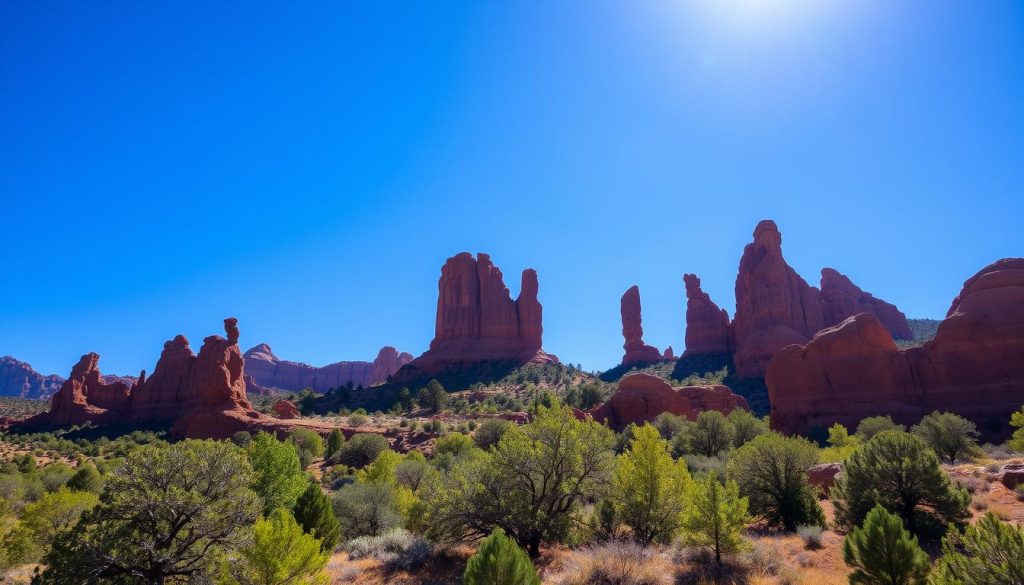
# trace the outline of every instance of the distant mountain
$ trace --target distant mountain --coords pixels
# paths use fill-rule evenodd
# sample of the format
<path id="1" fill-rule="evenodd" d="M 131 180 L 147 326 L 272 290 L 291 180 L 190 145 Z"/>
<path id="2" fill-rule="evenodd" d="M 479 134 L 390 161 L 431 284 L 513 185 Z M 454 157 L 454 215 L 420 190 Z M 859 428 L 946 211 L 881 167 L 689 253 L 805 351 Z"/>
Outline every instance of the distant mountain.
<path id="1" fill-rule="evenodd" d="M 366 387 L 383 383 L 401 367 L 413 359 L 411 355 L 389 346 L 382 347 L 374 362 L 364 361 L 344 361 L 317 367 L 305 363 L 283 360 L 276 356 L 269 345 L 262 343 L 246 351 L 244 355 L 246 373 L 260 386 L 270 389 L 276 389 L 288 391 L 298 391 L 308 388 L 320 393 L 349 384 Z"/>

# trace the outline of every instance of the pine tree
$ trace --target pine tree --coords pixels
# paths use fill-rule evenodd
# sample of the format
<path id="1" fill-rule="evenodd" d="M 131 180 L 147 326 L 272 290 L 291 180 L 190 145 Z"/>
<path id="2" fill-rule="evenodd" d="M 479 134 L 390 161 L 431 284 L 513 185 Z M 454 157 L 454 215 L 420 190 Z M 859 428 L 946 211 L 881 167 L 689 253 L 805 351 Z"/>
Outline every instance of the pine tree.
<path id="1" fill-rule="evenodd" d="M 693 499 L 684 516 L 683 527 L 685 533 L 684 540 L 690 545 L 707 547 L 713 551 L 718 565 L 722 564 L 722 554 L 737 553 L 743 545 L 742 531 L 750 519 L 747 511 L 748 503 L 747 498 L 740 497 L 738 485 L 730 480 L 723 484 L 719 482 L 716 474 L 713 470 L 694 486 Z"/>
<path id="2" fill-rule="evenodd" d="M 994 514 L 990 512 L 962 534 L 955 530 L 950 530 L 942 542 L 943 555 L 939 560 L 931 582 L 935 585 L 1016 585 L 1024 582 L 1024 527 L 1004 523 Z"/>
<path id="3" fill-rule="evenodd" d="M 496 528 L 488 538 L 484 540 L 475 554 L 468 559 L 463 578 L 463 585 L 539 585 L 540 581 L 529 557 L 502 529 Z"/>
<path id="4" fill-rule="evenodd" d="M 635 430 L 628 449 L 617 458 L 613 482 L 613 500 L 621 520 L 632 528 L 633 534 L 644 547 L 652 542 L 670 542 L 680 529 L 691 480 L 684 461 L 672 460 L 669 443 L 663 439 L 657 429 L 648 423 Z"/>
<path id="5" fill-rule="evenodd" d="M 241 585 L 327 585 L 329 577 L 323 571 L 329 558 L 329 552 L 323 551 L 316 539 L 305 533 L 287 510 L 278 508 L 265 519 L 260 519 L 253 525 L 253 541 L 241 550 L 238 560 L 230 566 L 230 571 Z"/>
<path id="6" fill-rule="evenodd" d="M 870 510 L 862 528 L 854 528 L 844 541 L 843 554 L 845 563 L 855 570 L 849 577 L 850 585 L 923 585 L 929 572 L 930 559 L 918 545 L 917 539 L 904 529 L 902 520 L 879 505 Z"/>
<path id="7" fill-rule="evenodd" d="M 333 429 L 328 438 L 326 456 L 329 459 L 336 454 L 343 446 L 345 441 L 344 436 L 340 429 Z"/>
<path id="8" fill-rule="evenodd" d="M 294 515 L 296 520 L 306 533 L 311 534 L 320 540 L 322 550 L 326 552 L 332 552 L 338 544 L 340 539 L 340 525 L 333 512 L 332 506 L 330 501 L 317 484 L 311 482 L 299 497 L 294 508 Z"/>

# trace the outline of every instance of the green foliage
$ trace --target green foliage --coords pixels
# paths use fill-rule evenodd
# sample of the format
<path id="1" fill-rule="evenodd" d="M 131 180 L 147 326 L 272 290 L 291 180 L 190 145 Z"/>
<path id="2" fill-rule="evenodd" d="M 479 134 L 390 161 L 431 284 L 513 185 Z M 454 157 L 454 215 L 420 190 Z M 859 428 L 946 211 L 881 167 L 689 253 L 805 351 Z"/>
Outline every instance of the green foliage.
<path id="1" fill-rule="evenodd" d="M 843 552 L 844 562 L 854 569 L 848 580 L 852 585 L 923 585 L 930 569 L 930 557 L 918 546 L 917 539 L 906 531 L 899 516 L 890 513 L 881 506 L 876 506 L 868 514 L 862 527 L 853 529 L 844 541 Z"/>
<path id="2" fill-rule="evenodd" d="M 683 417 L 669 412 L 663 412 L 656 417 L 653 423 L 654 427 L 664 439 L 669 440 L 684 431 L 690 422 Z"/>
<path id="3" fill-rule="evenodd" d="M 539 585 L 540 581 L 529 557 L 501 528 L 497 528 L 481 544 L 476 553 L 468 559 L 463 578 L 463 585 Z"/>
<path id="4" fill-rule="evenodd" d="M 302 391 L 299 397 L 295 402 L 298 409 L 303 416 L 308 416 L 314 413 L 317 402 L 317 396 L 311 389 L 307 388 Z"/>
<path id="5" fill-rule="evenodd" d="M 474 443 L 472 438 L 467 435 L 460 433 L 451 433 L 443 437 L 438 438 L 435 442 L 435 453 L 438 455 L 448 455 L 454 457 L 465 455 L 474 448 Z"/>
<path id="6" fill-rule="evenodd" d="M 684 516 L 683 527 L 685 531 L 684 541 L 689 545 L 706 547 L 713 551 L 718 565 L 722 565 L 722 555 L 739 552 L 744 544 L 742 533 L 745 526 L 750 520 L 748 513 L 748 499 L 739 495 L 739 487 L 734 481 L 728 480 L 724 485 L 720 483 L 716 474 L 711 472 L 693 486 L 693 499 Z"/>
<path id="7" fill-rule="evenodd" d="M 709 410 L 700 412 L 695 422 L 687 427 L 687 436 L 690 452 L 710 457 L 714 456 L 721 452 L 729 450 L 732 445 L 733 437 L 733 429 L 727 418 L 718 411 Z"/>
<path id="8" fill-rule="evenodd" d="M 1015 451 L 1020 452 L 1024 452 L 1024 406 L 1021 410 L 1012 414 L 1010 424 L 1017 429 L 1014 432 L 1011 439 L 1008 443 L 1008 446 Z"/>
<path id="9" fill-rule="evenodd" d="M 339 462 L 354 468 L 361 468 L 373 462 L 381 452 L 389 449 L 390 445 L 385 437 L 371 433 L 357 433 L 343 445 L 336 457 Z"/>
<path id="10" fill-rule="evenodd" d="M 835 448 L 840 448 L 856 446 L 857 442 L 856 436 L 850 436 L 846 427 L 839 423 L 836 423 L 828 429 L 828 445 Z"/>
<path id="11" fill-rule="evenodd" d="M 974 423 L 953 413 L 936 411 L 922 418 L 919 424 L 913 426 L 910 431 L 919 437 L 941 457 L 946 459 L 949 463 L 953 463 L 961 456 L 974 454 L 979 451 L 977 443 L 978 432 Z"/>
<path id="12" fill-rule="evenodd" d="M 691 482 L 690 476 L 684 461 L 674 461 L 670 454 L 668 444 L 653 426 L 646 424 L 634 432 L 629 448 L 616 459 L 611 501 L 615 504 L 618 517 L 632 528 L 635 537 L 644 547 L 653 542 L 668 543 L 677 535 L 681 527 Z"/>
<path id="13" fill-rule="evenodd" d="M 299 427 L 292 430 L 289 434 L 289 439 L 295 447 L 300 459 L 301 466 L 305 468 L 314 460 L 323 456 L 325 451 L 325 446 L 323 438 L 317 433 L 311 429 Z"/>
<path id="14" fill-rule="evenodd" d="M 34 584 L 164 582 L 171 578 L 186 582 L 197 582 L 215 572 L 218 555 L 239 545 L 244 538 L 244 529 L 259 516 L 260 499 L 249 487 L 253 481 L 253 470 L 244 454 L 235 446 L 226 442 L 188 440 L 168 446 L 146 446 L 132 452 L 108 479 L 102 501 L 92 512 L 84 514 L 73 530 L 59 534 L 42 562 L 48 567 L 34 580 Z"/>
<path id="15" fill-rule="evenodd" d="M 326 452 L 326 456 L 329 458 L 337 454 L 345 443 L 344 434 L 338 428 L 332 430 L 328 438 Z"/>
<path id="16" fill-rule="evenodd" d="M 433 379 L 423 388 L 417 394 L 416 401 L 419 406 L 427 409 L 432 412 L 439 412 L 445 408 L 448 399 L 448 395 L 444 388 L 438 380 Z"/>
<path id="17" fill-rule="evenodd" d="M 892 430 L 905 430 L 905 426 L 895 424 L 890 416 L 875 416 L 862 419 L 858 425 L 855 434 L 860 443 L 865 443 L 881 432 Z"/>
<path id="18" fill-rule="evenodd" d="M 388 484 L 375 482 L 369 483 L 358 482 L 344 486 L 334 494 L 332 503 L 333 510 L 340 523 L 342 533 L 347 540 L 361 536 L 376 536 L 392 528 L 399 527 L 402 521 L 395 490 Z"/>
<path id="19" fill-rule="evenodd" d="M 839 525 L 851 528 L 860 524 L 875 506 L 879 505 L 899 515 L 908 530 L 917 535 L 940 533 L 948 522 L 960 522 L 968 517 L 969 493 L 954 485 L 942 471 L 935 453 L 919 438 L 903 431 L 891 430 L 879 434 L 858 449 L 845 463 L 844 470 L 832 488 L 831 497 L 835 505 L 836 521 Z"/>
<path id="20" fill-rule="evenodd" d="M 729 465 L 729 472 L 749 501 L 750 510 L 753 514 L 762 516 L 772 525 L 779 525 L 788 531 L 795 531 L 799 525 L 824 525 L 824 516 L 813 491 L 808 483 L 807 470 L 817 462 L 818 454 L 816 445 L 801 437 L 786 437 L 773 432 L 758 436 L 733 452 Z"/>
<path id="21" fill-rule="evenodd" d="M 490 418 L 481 422 L 474 434 L 473 440 L 478 447 L 485 450 L 497 444 L 512 423 L 504 419 Z"/>
<path id="22" fill-rule="evenodd" d="M 11 566 L 37 562 L 47 550 L 57 535 L 73 526 L 84 512 L 91 510 L 98 502 L 98 496 L 92 492 L 74 491 L 64 488 L 57 491 L 43 495 L 39 500 L 25 507 L 17 525 L 4 537 L 2 549 L 5 553 L 4 564 Z"/>
<path id="23" fill-rule="evenodd" d="M 581 421 L 574 418 L 571 408 L 558 405 L 552 408 L 539 407 L 533 421 L 520 427 L 511 427 L 492 450 L 459 463 L 424 495 L 428 516 L 426 525 L 430 535 L 441 542 L 457 542 L 485 536 L 495 527 L 501 527 L 534 556 L 538 553 L 541 542 L 559 540 L 564 537 L 582 502 L 597 495 L 612 469 L 612 433 L 608 428 L 591 420 Z"/>
<path id="24" fill-rule="evenodd" d="M 1024 583 L 1024 527 L 1001 522 L 995 514 L 990 512 L 962 534 L 954 528 L 948 532 L 942 543 L 943 556 L 939 560 L 930 582 L 934 585 L 1015 585 Z"/>
<path id="25" fill-rule="evenodd" d="M 423 459 L 419 451 L 413 451 L 394 468 L 395 480 L 398 485 L 406 487 L 412 491 L 417 492 L 423 484 L 431 475 L 433 471 L 433 467 Z M 420 456 L 415 458 L 414 454 Z"/>
<path id="26" fill-rule="evenodd" d="M 311 482 L 297 500 L 293 513 L 295 519 L 306 533 L 310 534 L 320 540 L 323 552 L 332 552 L 337 546 L 340 540 L 340 525 L 334 514 L 330 501 L 317 484 Z"/>
<path id="27" fill-rule="evenodd" d="M 288 511 L 278 508 L 266 518 L 258 519 L 252 529 L 252 541 L 240 550 L 237 561 L 231 564 L 230 572 L 239 585 L 326 585 L 330 580 L 323 570 L 331 553 L 321 548 L 321 543 L 301 527 Z"/>
<path id="28" fill-rule="evenodd" d="M 269 513 L 279 507 L 291 509 L 299 495 L 306 488 L 307 480 L 302 468 L 299 457 L 292 443 L 280 441 L 270 433 L 260 432 L 245 450 L 254 472 L 252 488 L 263 500 L 265 513 Z"/>
<path id="29" fill-rule="evenodd" d="M 753 414 L 745 409 L 741 408 L 737 408 L 730 412 L 727 418 L 733 430 L 733 446 L 737 448 L 748 442 L 757 436 L 767 433 L 769 430 L 768 423 L 763 419 L 757 417 Z"/>
<path id="30" fill-rule="evenodd" d="M 79 491 L 89 492 L 99 495 L 103 489 L 103 479 L 101 475 L 94 464 L 90 462 L 86 462 L 79 465 L 77 470 L 68 481 L 66 485 L 69 489 Z"/>
<path id="31" fill-rule="evenodd" d="M 244 448 L 248 446 L 252 440 L 252 435 L 247 431 L 239 431 L 234 433 L 230 439 L 233 444 L 240 447 Z"/>

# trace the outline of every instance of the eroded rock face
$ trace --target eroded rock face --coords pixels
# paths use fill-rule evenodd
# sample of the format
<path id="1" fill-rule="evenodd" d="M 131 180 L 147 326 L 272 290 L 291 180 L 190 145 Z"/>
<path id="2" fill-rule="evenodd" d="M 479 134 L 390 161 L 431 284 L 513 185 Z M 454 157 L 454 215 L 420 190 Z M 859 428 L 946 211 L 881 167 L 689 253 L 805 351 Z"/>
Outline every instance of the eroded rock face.
<path id="1" fill-rule="evenodd" d="M 622 365 L 657 362 L 663 359 L 661 352 L 656 348 L 644 343 L 641 310 L 641 301 L 638 287 L 634 285 L 625 292 L 620 300 L 620 310 L 625 353 L 622 361 Z"/>
<path id="2" fill-rule="evenodd" d="M 300 412 L 296 406 L 291 402 L 287 400 L 281 400 L 274 405 L 273 409 L 276 416 L 281 419 L 293 419 L 299 417 Z"/>
<path id="3" fill-rule="evenodd" d="M 385 382 L 404 365 L 410 362 L 414 359 L 412 355 L 406 352 L 399 353 L 394 347 L 386 346 L 380 349 L 372 364 L 371 377 L 371 384 L 376 384 Z"/>
<path id="4" fill-rule="evenodd" d="M 727 313 L 724 309 L 720 309 L 701 288 L 699 278 L 693 274 L 684 274 L 684 281 L 687 300 L 685 340 L 686 344 L 685 356 L 690 355 L 723 354 L 730 352 L 729 341 L 729 318 Z"/>
<path id="5" fill-rule="evenodd" d="M 275 355 L 269 345 L 262 343 L 245 352 L 246 370 L 260 386 L 288 391 L 300 391 L 308 388 L 320 393 L 346 385 L 351 382 L 353 386 L 367 387 L 385 382 L 392 375 L 403 365 L 413 359 L 409 353 L 399 353 L 394 347 L 386 346 L 380 350 L 374 362 L 360 361 L 344 361 L 317 367 L 305 363 L 283 360 Z"/>
<path id="6" fill-rule="evenodd" d="M 49 424 L 63 426 L 80 425 L 90 421 L 96 424 L 102 424 L 116 419 L 129 409 L 130 396 L 129 387 L 122 383 L 104 384 L 98 367 L 99 355 L 95 353 L 83 355 L 72 369 L 70 376 L 52 398 L 50 411 L 32 418 L 45 416 Z"/>
<path id="7" fill-rule="evenodd" d="M 808 344 L 784 348 L 771 361 L 766 377 L 771 405 L 771 426 L 785 433 L 805 433 L 838 422 L 852 428 L 865 416 L 890 415 L 898 422 L 910 425 L 934 410 L 951 411 L 974 420 L 982 432 L 994 437 L 1007 433 L 1006 422 L 1024 400 L 1024 259 L 1005 259 L 994 263 L 966 281 L 933 340 L 921 347 L 899 350 L 883 323 L 873 313 L 861 313 L 815 335 Z"/>
<path id="8" fill-rule="evenodd" d="M 746 246 L 742 255 L 735 287 L 736 301 L 736 313 L 730 331 L 737 374 L 743 377 L 756 377 L 764 375 L 769 361 L 779 349 L 795 343 L 804 343 L 825 326 L 819 290 L 808 285 L 784 260 L 781 247 L 782 237 L 775 223 L 770 220 L 763 220 L 754 228 L 754 241 Z"/>
<path id="9" fill-rule="evenodd" d="M 635 373 L 622 378 L 615 393 L 604 403 L 587 412 L 597 421 L 606 421 L 614 429 L 620 431 L 631 423 L 640 424 L 653 421 L 660 413 L 668 412 L 694 420 L 701 411 L 714 410 L 727 414 L 736 408 L 750 409 L 744 398 L 733 393 L 729 388 L 720 385 L 672 387 L 665 379 L 642 373 Z"/>
<path id="10" fill-rule="evenodd" d="M 557 362 L 557 358 L 544 352 L 542 348 L 542 308 L 537 298 L 538 284 L 536 272 L 531 269 L 523 270 L 520 297 L 513 301 L 500 273 L 487 254 L 479 253 L 475 259 L 471 254 L 463 252 L 447 260 L 441 272 L 434 337 L 427 352 L 403 366 L 393 377 L 393 381 L 408 381 L 436 375 L 457 368 L 470 367 L 481 362 L 508 362 L 517 364 Z"/>
<path id="11" fill-rule="evenodd" d="M 833 326 L 856 314 L 865 312 L 874 314 L 896 339 L 912 339 L 913 335 L 905 316 L 897 307 L 861 290 L 844 275 L 831 268 L 824 268 L 821 272 L 821 298 L 824 314 L 825 326 Z"/>
<path id="12" fill-rule="evenodd" d="M 10 356 L 2 356 L 0 360 L 0 396 L 8 396 L 33 399 L 45 399 L 54 395 L 64 382 L 64 378 L 54 375 L 44 375 L 34 370 L 30 364 L 20 361 Z"/>

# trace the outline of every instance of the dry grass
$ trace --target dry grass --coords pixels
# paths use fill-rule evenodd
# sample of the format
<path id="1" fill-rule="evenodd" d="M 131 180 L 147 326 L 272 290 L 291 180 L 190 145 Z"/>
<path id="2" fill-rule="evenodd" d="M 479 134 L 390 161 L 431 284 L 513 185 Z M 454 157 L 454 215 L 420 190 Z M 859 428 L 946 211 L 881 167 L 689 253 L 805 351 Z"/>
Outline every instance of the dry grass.
<path id="1" fill-rule="evenodd" d="M 622 541 L 616 541 L 575 551 L 565 562 L 565 570 L 544 582 L 560 585 L 672 585 L 675 571 L 669 555 L 664 551 L 652 548 L 645 548 L 633 543 Z"/>

